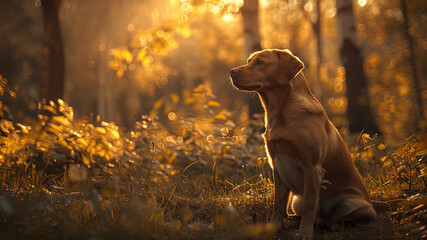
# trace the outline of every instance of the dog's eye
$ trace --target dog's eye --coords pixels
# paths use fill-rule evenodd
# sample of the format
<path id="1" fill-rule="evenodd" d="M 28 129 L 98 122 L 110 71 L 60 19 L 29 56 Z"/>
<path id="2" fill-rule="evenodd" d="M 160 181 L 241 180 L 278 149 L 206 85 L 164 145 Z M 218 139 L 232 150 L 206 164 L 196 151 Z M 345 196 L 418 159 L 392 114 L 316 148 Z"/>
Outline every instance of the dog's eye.
<path id="1" fill-rule="evenodd" d="M 256 63 L 256 65 L 260 65 L 264 63 L 263 62 L 262 60 L 257 60 Z"/>

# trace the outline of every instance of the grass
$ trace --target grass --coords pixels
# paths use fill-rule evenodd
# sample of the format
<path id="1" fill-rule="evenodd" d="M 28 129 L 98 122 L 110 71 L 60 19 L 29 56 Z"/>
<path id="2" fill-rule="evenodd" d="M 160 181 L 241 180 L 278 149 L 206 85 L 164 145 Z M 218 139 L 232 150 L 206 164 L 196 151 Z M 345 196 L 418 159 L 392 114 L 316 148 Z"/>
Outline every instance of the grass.
<path id="1" fill-rule="evenodd" d="M 254 121 L 241 128 L 231 120 L 234 114 L 222 109 L 207 86 L 198 86 L 186 100 L 174 97 L 173 106 L 186 105 L 185 112 L 192 112 L 199 118 L 189 117 L 178 109 L 175 110 L 177 118 L 172 121 L 163 122 L 153 116 L 144 116 L 136 122 L 134 129 L 125 131 L 112 122 L 92 121 L 81 119 L 74 119 L 72 107 L 60 100 L 39 106 L 39 120 L 31 124 L 24 124 L 4 119 L 0 120 L 0 175 L 2 179 L 0 191 L 0 239 L 293 239 L 299 224 L 299 217 L 291 216 L 285 220 L 284 229 L 277 230 L 267 223 L 271 217 L 274 187 L 269 166 L 266 162 L 261 135 L 262 121 Z M 427 203 L 425 177 L 427 171 L 425 158 L 427 137 L 421 135 L 408 138 L 400 147 L 390 148 L 380 143 L 376 137 L 363 134 L 352 148 L 355 162 L 365 179 L 366 184 L 374 200 L 378 215 L 377 221 L 352 227 L 336 225 L 329 227 L 316 226 L 315 239 L 421 239 L 427 237 L 426 221 Z M 171 112 L 171 106 L 157 104 L 158 108 L 152 110 L 160 115 L 165 107 Z"/>

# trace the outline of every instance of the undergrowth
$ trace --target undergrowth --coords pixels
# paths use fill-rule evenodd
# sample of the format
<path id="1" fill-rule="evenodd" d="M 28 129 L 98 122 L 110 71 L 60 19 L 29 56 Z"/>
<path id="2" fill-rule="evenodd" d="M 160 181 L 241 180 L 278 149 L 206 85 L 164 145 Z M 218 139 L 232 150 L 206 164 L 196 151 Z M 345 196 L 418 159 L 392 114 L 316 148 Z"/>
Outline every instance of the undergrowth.
<path id="1" fill-rule="evenodd" d="M 285 220 L 285 227 L 279 231 L 267 223 L 272 212 L 273 186 L 271 171 L 266 160 L 261 135 L 263 121 L 252 121 L 238 127 L 233 120 L 235 113 L 222 109 L 208 86 L 202 85 L 180 95 L 174 94 L 164 97 L 155 103 L 151 115 L 141 117 L 132 130 L 125 130 L 114 123 L 100 120 L 75 119 L 72 107 L 62 100 L 38 105 L 38 121 L 30 124 L 17 122 L 4 117 L 8 107 L 2 104 L 0 126 L 0 176 L 2 180 L 0 196 L 0 239 L 192 239 L 291 239 L 297 228 L 299 220 L 293 216 Z M 427 237 L 426 220 L 426 164 L 427 134 L 409 137 L 399 148 L 389 148 L 374 136 L 361 134 L 359 141 L 352 150 L 355 162 L 365 179 L 379 213 L 378 220 L 373 223 L 350 228 L 339 227 L 332 230 L 316 229 L 316 239 L 376 239 L 423 238 Z M 8 90 L 3 78 L 0 94 Z M 158 119 L 157 115 L 164 116 L 167 120 Z"/>

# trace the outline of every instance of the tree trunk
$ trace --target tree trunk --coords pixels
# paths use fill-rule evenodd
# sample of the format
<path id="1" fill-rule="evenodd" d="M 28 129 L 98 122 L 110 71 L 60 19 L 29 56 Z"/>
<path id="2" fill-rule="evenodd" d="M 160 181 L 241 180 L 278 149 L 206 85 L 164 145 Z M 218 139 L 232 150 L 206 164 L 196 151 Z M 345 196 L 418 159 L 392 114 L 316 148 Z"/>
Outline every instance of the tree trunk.
<path id="1" fill-rule="evenodd" d="M 322 62 L 323 57 L 322 48 L 321 23 L 321 21 L 320 0 L 316 0 L 316 14 L 317 18 L 315 20 L 310 17 L 307 13 L 305 9 L 305 5 L 308 1 L 302 1 L 300 5 L 299 4 L 300 10 L 311 24 L 313 33 L 315 35 L 316 39 L 317 56 L 316 75 L 316 80 L 314 84 L 315 85 L 311 87 L 314 94 L 318 100 L 322 103 L 324 102 L 323 90 L 321 81 L 320 70 Z"/>
<path id="2" fill-rule="evenodd" d="M 412 37 L 409 32 L 409 22 L 407 8 L 406 0 L 401 0 L 401 9 L 403 16 L 404 21 L 403 24 L 405 36 L 409 44 L 409 50 L 410 54 L 409 57 L 411 66 L 413 82 L 413 87 L 415 91 L 415 96 L 417 107 L 416 107 L 418 111 L 416 124 L 415 125 L 415 130 L 420 132 L 420 125 L 424 117 L 424 113 L 422 97 L 422 87 L 418 77 L 415 56 L 415 50 L 413 41 Z"/>
<path id="3" fill-rule="evenodd" d="M 322 88 L 320 69 L 321 71 L 321 65 L 323 61 L 322 45 L 321 26 L 321 17 L 320 4 L 320 0 L 316 0 L 316 8 L 317 20 L 314 24 L 314 32 L 316 36 L 317 50 L 317 61 L 316 76 L 317 80 L 316 81 L 317 85 L 315 90 L 315 94 L 318 100 L 322 103 L 324 103 L 324 98 Z"/>
<path id="4" fill-rule="evenodd" d="M 101 117 L 102 120 L 107 121 L 116 121 L 114 112 L 115 107 L 114 94 L 113 90 L 112 71 L 107 67 L 108 61 L 107 51 L 105 50 L 99 52 L 98 59 L 99 64 L 98 71 L 99 85 L 97 103 L 97 109 L 98 113 Z M 100 43 L 106 44 L 106 41 L 102 30 L 101 29 L 100 39 Z"/>
<path id="5" fill-rule="evenodd" d="M 370 106 L 367 80 L 363 70 L 363 57 L 358 42 L 355 26 L 355 20 L 353 11 L 352 0 L 336 0 L 337 16 L 337 35 L 341 60 L 345 68 L 346 72 L 345 74 L 347 87 L 347 97 L 348 101 L 347 112 L 350 133 L 359 133 L 363 131 L 372 134 L 379 132 L 374 116 L 371 111 Z"/>
<path id="6" fill-rule="evenodd" d="M 259 0 L 245 0 L 243 6 L 240 10 L 242 15 L 244 31 L 244 47 L 246 58 L 253 52 L 257 51 L 262 50 L 261 46 L 259 30 L 258 18 Z M 252 97 L 248 97 L 249 109 L 249 114 L 250 118 L 254 118 L 254 114 L 260 114 L 265 113 L 259 99 Z"/>
<path id="7" fill-rule="evenodd" d="M 97 110 L 102 120 L 107 122 L 114 121 L 118 122 L 115 115 L 116 109 L 116 104 L 114 88 L 113 72 L 107 67 L 109 58 L 108 51 L 110 48 L 112 39 L 107 36 L 106 28 L 100 27 L 97 33 L 99 39 L 98 70 L 99 86 L 98 90 L 97 103 Z M 112 24 L 110 20 L 111 16 L 111 10 L 115 7 L 111 0 L 99 0 L 99 10 L 103 13 L 98 18 L 98 24 L 99 26 Z M 114 73 L 114 78 L 116 77 Z"/>
<path id="8" fill-rule="evenodd" d="M 60 25 L 58 17 L 58 11 L 61 0 L 42 0 L 44 24 L 44 68 L 41 86 L 41 97 L 47 101 L 51 100 L 55 101 L 59 98 L 63 98 L 64 88 L 64 58 L 63 45 L 60 30 Z"/>

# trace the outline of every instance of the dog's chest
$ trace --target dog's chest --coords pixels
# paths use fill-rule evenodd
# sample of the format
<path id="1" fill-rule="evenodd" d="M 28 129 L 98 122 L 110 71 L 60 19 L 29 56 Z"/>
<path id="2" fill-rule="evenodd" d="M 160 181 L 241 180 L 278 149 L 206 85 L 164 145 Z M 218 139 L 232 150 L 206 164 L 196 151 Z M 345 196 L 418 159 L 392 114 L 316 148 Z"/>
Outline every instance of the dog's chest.
<path id="1" fill-rule="evenodd" d="M 287 185 L 292 192 L 298 195 L 302 195 L 304 190 L 302 170 L 300 168 L 296 163 L 298 160 L 291 157 L 285 154 L 281 153 L 276 153 L 273 162 L 275 170 L 279 175 L 280 179 Z"/>
<path id="2" fill-rule="evenodd" d="M 263 135 L 264 140 L 272 142 L 277 140 L 286 138 L 287 137 L 288 129 L 293 126 L 288 126 L 288 122 L 286 118 L 284 117 L 284 113 L 281 111 L 277 110 L 272 113 L 268 113 L 268 114 L 265 120 L 266 124 L 266 130 L 264 134 Z"/>

